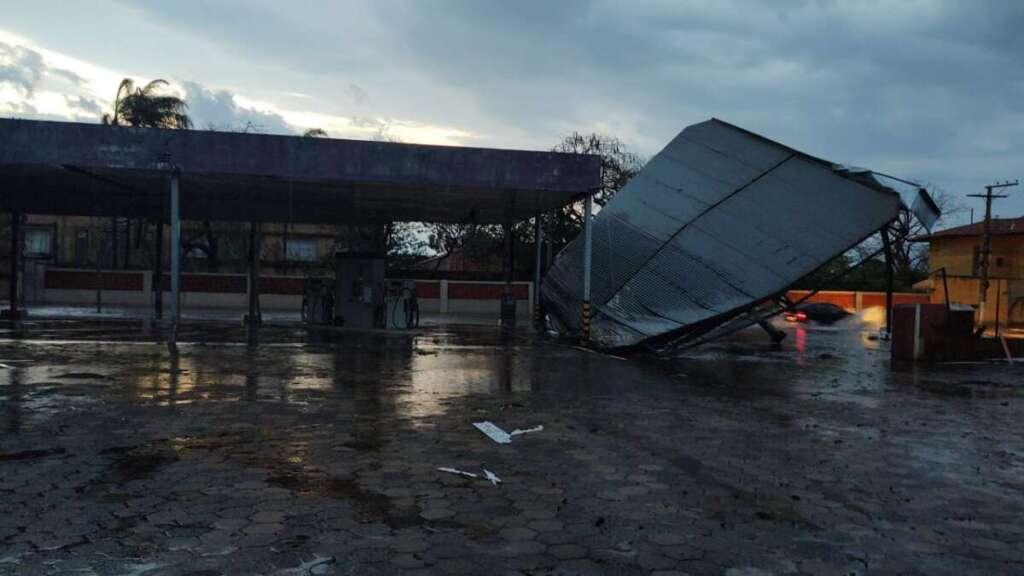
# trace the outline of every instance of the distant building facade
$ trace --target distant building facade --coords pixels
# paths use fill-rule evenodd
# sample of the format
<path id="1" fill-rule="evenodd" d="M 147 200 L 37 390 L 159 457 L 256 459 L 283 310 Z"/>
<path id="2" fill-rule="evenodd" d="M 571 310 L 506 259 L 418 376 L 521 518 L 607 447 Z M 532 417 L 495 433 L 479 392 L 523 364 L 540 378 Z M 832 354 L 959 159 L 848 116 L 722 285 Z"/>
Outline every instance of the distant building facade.
<path id="1" fill-rule="evenodd" d="M 69 216 L 26 215 L 21 227 L 20 300 L 25 305 L 68 305 L 153 307 L 157 290 L 162 291 L 165 313 L 170 301 L 170 229 L 162 225 L 161 257 L 162 277 L 158 283 L 156 270 L 157 225 L 147 221 Z M 262 309 L 300 311 L 306 277 L 334 277 L 335 250 L 384 251 L 386 236 L 383 226 L 359 226 L 264 223 L 260 224 L 260 299 Z M 184 221 L 183 225 L 182 302 L 183 309 L 219 308 L 244 310 L 251 288 L 248 277 L 249 233 L 248 223 Z M 423 313 L 497 316 L 505 284 L 501 257 L 468 258 L 460 254 L 452 258 L 440 256 L 421 265 L 410 263 L 404 269 L 388 270 L 389 277 L 414 280 Z M 0 300 L 5 300 L 8 293 L 10 222 L 0 214 Z M 528 318 L 533 306 L 534 288 L 527 274 L 512 285 L 521 318 Z"/>
<path id="2" fill-rule="evenodd" d="M 928 289 L 932 303 L 945 303 L 946 296 L 939 270 L 945 269 L 950 302 L 978 306 L 980 299 L 980 283 L 983 237 L 983 222 L 938 231 L 913 240 L 929 243 L 929 269 L 933 274 L 917 286 Z M 992 241 L 989 262 L 989 288 L 987 292 L 984 323 L 991 326 L 998 320 L 1000 326 L 1024 327 L 1024 217 L 1009 219 L 992 219 L 991 224 Z"/>
<path id="3" fill-rule="evenodd" d="M 26 215 L 21 228 L 20 300 L 27 304 L 80 304 L 99 281 L 112 293 L 106 297 L 113 304 L 132 289 L 140 294 L 122 300 L 129 304 L 151 303 L 153 296 L 141 293 L 155 291 L 157 263 L 156 249 L 160 247 L 164 292 L 169 291 L 170 230 L 167 224 L 159 228 L 153 223 L 141 220 L 64 216 Z M 199 306 L 222 306 L 220 292 L 245 292 L 249 258 L 249 229 L 247 223 L 184 221 L 182 225 L 184 290 L 193 289 L 201 293 L 187 298 Z M 301 296 L 303 277 L 332 275 L 335 249 L 346 236 L 343 226 L 302 224 L 264 223 L 260 225 L 260 285 L 284 295 Z M 1 264 L 5 272 L 9 267 L 9 222 L 4 222 Z M 7 295 L 8 273 L 0 279 L 3 296 Z M 156 237 L 159 229 L 163 236 L 159 243 Z M 97 280 L 99 270 L 105 279 Z"/>
<path id="4" fill-rule="evenodd" d="M 151 270 L 155 268 L 156 226 L 150 222 L 121 218 L 116 219 L 69 216 L 28 215 L 23 225 L 23 258 L 43 262 L 52 267 L 70 268 L 137 269 Z M 261 273 L 272 274 L 307 273 L 311 269 L 330 269 L 339 230 L 338 226 L 324 225 L 266 223 L 260 226 Z M 247 271 L 249 232 L 247 223 L 210 223 L 186 221 L 182 225 L 182 237 L 185 250 L 182 270 L 202 272 L 243 272 Z M 162 227 L 161 260 L 165 269 L 169 266 L 170 250 L 170 229 L 166 225 Z"/>

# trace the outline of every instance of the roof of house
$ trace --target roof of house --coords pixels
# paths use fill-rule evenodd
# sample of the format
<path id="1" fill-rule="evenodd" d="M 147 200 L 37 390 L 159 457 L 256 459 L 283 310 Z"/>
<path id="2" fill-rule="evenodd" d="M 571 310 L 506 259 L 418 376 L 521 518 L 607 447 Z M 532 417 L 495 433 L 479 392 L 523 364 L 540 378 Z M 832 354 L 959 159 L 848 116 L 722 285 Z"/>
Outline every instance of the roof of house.
<path id="1" fill-rule="evenodd" d="M 984 232 L 984 221 L 938 231 L 928 235 L 916 236 L 910 240 L 921 242 L 944 238 L 967 237 L 981 237 Z M 1016 218 L 995 218 L 991 220 L 991 235 L 1024 235 L 1024 216 Z"/>

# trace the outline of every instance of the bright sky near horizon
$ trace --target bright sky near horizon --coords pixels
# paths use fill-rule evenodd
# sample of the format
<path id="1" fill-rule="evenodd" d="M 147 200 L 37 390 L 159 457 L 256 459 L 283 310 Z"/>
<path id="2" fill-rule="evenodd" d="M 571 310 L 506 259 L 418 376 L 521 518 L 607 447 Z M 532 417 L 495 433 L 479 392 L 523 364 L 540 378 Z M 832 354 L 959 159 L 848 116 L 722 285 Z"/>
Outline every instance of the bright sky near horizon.
<path id="1" fill-rule="evenodd" d="M 815 155 L 920 181 L 956 196 L 966 207 L 982 208 L 979 202 L 965 198 L 991 181 L 1024 177 L 1024 18 L 1024 2 L 928 0 L 857 1 L 691 2 L 672 0 L 448 1 L 378 0 L 360 2 L 213 0 L 204 2 L 39 0 L 32 2 L 5 1 L 0 26 L 0 116 L 95 122 L 108 109 L 120 78 L 166 78 L 187 101 L 196 126 L 290 134 L 318 126 L 337 138 L 398 138 L 408 142 L 547 149 L 573 130 L 614 134 L 645 157 L 654 154 L 685 126 L 715 116 Z M 995 206 L 1000 216 L 1024 215 L 1024 186 Z"/>

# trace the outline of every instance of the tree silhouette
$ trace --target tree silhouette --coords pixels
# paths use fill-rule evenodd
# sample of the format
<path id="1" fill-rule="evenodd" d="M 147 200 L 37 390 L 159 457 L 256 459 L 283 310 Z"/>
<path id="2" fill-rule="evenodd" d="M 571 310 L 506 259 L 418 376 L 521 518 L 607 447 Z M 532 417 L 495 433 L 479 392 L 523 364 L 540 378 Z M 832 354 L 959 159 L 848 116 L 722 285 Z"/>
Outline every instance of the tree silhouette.
<path id="1" fill-rule="evenodd" d="M 179 96 L 160 94 L 160 90 L 168 86 L 168 82 L 162 79 L 156 79 L 139 88 L 131 78 L 125 78 L 120 82 L 114 101 L 112 113 L 104 114 L 102 118 L 102 124 L 110 125 L 181 129 L 188 129 L 192 127 L 192 122 L 186 112 L 187 104 Z"/>

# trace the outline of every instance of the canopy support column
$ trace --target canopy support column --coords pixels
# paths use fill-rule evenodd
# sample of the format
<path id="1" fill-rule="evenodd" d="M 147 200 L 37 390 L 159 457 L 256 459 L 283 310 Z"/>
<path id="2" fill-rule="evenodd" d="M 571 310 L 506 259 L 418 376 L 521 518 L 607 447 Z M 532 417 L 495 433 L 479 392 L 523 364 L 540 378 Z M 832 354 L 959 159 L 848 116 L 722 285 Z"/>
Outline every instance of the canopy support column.
<path id="1" fill-rule="evenodd" d="M 180 203 L 179 192 L 179 182 L 180 172 L 176 168 L 171 174 L 170 181 L 170 220 L 171 232 L 170 236 L 171 292 L 172 301 L 171 308 L 172 326 L 170 340 L 171 346 L 176 346 L 177 333 L 180 320 L 180 267 L 181 245 Z"/>
<path id="2" fill-rule="evenodd" d="M 539 329 L 543 328 L 543 323 L 542 310 L 540 302 L 541 279 L 542 257 L 542 246 L 541 213 L 536 213 L 534 221 L 535 266 L 534 274 L 533 299 L 533 318 L 535 327 Z"/>
<path id="3" fill-rule="evenodd" d="M 163 286 L 162 282 L 163 276 L 162 264 L 163 246 L 163 219 L 162 218 L 156 222 L 155 239 L 155 254 L 152 284 L 152 289 L 154 293 L 154 317 L 160 320 L 163 316 Z"/>
<path id="4" fill-rule="evenodd" d="M 259 311 L 259 268 L 261 247 L 258 222 L 252 221 L 249 226 L 250 236 L 249 243 L 250 247 L 249 270 L 249 307 L 247 319 L 249 345 L 256 345 L 258 338 L 258 328 L 261 321 L 261 315 Z"/>
<path id="5" fill-rule="evenodd" d="M 21 213 L 16 210 L 12 210 L 11 215 L 11 222 L 10 257 L 9 294 L 10 304 L 9 308 L 5 313 L 5 318 L 11 320 L 17 320 L 21 316 L 18 308 L 19 288 L 19 274 L 21 251 L 21 245 L 20 241 L 21 233 L 20 227 L 21 221 Z"/>
<path id="6" fill-rule="evenodd" d="M 583 227 L 584 239 L 583 262 L 583 287 L 582 310 L 581 339 L 586 344 L 590 339 L 591 315 L 591 277 L 592 255 L 592 211 L 593 197 L 589 192 L 584 202 Z"/>
<path id="7" fill-rule="evenodd" d="M 894 273 L 891 243 L 888 226 L 886 226 L 880 231 L 883 245 L 884 257 L 886 268 L 885 331 L 886 338 L 891 337 L 891 323 L 892 315 L 894 283 Z"/>
<path id="8" fill-rule="evenodd" d="M 513 236 L 513 225 L 510 218 L 503 226 L 503 231 L 505 254 L 504 262 L 505 280 L 505 284 L 504 291 L 502 295 L 500 315 L 501 323 L 503 327 L 514 327 L 516 320 L 516 296 L 513 289 L 514 271 L 514 254 L 515 244 Z"/>

